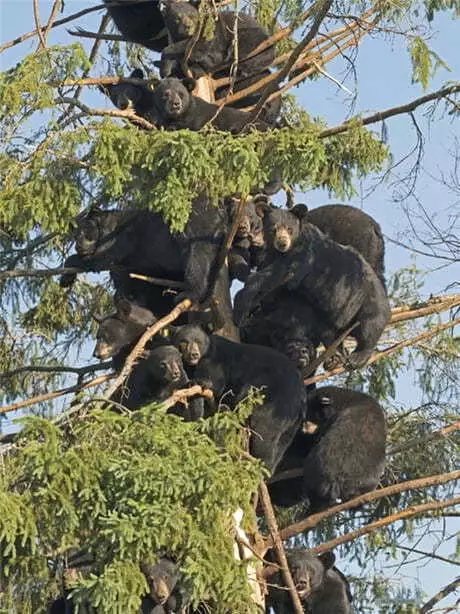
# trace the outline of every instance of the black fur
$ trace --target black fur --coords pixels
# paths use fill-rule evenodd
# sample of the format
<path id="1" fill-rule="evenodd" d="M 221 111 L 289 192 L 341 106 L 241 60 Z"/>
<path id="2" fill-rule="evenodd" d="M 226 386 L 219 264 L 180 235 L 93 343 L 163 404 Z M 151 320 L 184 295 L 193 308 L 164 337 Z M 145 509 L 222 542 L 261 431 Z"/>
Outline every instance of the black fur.
<path id="1" fill-rule="evenodd" d="M 357 368 L 366 363 L 381 335 L 390 315 L 390 308 L 384 287 L 371 267 L 355 249 L 340 245 L 323 234 L 318 228 L 288 211 L 279 209 L 268 209 L 264 217 L 264 233 L 268 256 L 264 261 L 262 270 L 250 275 L 243 290 L 235 297 L 234 316 L 236 324 L 245 324 L 248 315 L 268 296 L 281 290 L 287 290 L 310 305 L 321 324 L 321 341 L 328 347 L 338 336 L 352 325 L 357 325 L 351 334 L 357 340 L 357 347 L 346 359 L 349 368 Z"/>
<path id="2" fill-rule="evenodd" d="M 307 454 L 304 464 L 304 494 L 310 502 L 310 510 L 313 512 L 335 504 L 338 499 L 345 501 L 361 494 L 375 489 L 384 470 L 385 458 L 386 428 L 384 412 L 374 399 L 363 393 L 333 386 L 327 386 L 308 393 L 308 421 L 318 426 L 314 436 L 315 444 Z"/>
<path id="3" fill-rule="evenodd" d="M 250 199 L 247 203 L 243 213 L 230 251 L 228 255 L 228 262 L 230 279 L 238 279 L 241 281 L 245 281 L 251 269 L 259 264 L 263 256 L 263 227 L 260 219 L 256 212 L 255 203 L 254 199 Z M 237 203 L 233 198 L 226 205 L 228 209 L 229 217 L 229 227 L 232 224 L 237 213 Z"/>
<path id="4" fill-rule="evenodd" d="M 223 402 L 233 407 L 247 396 L 251 387 L 264 388 L 265 400 L 262 406 L 256 408 L 250 419 L 251 429 L 256 433 L 251 439 L 251 453 L 256 457 L 262 459 L 271 471 L 275 469 L 294 436 L 304 415 L 305 393 L 303 384 L 298 374 L 286 357 L 271 349 L 253 345 L 238 344 L 217 336 L 208 336 L 198 326 L 186 325 L 178 328 L 174 335 L 174 343 L 181 351 L 186 369 L 191 379 L 214 391 L 216 404 L 223 397 Z"/>
<path id="5" fill-rule="evenodd" d="M 200 17 L 198 9 L 190 3 L 171 0 L 166 0 L 162 7 L 162 14 L 172 42 L 163 51 L 160 69 L 161 77 L 183 76 L 182 63 L 186 53 L 191 45 L 190 55 L 187 60 L 188 67 L 194 78 L 213 73 L 227 65 L 226 75 L 234 59 L 234 36 L 235 20 L 237 20 L 237 33 L 238 59 L 237 74 L 244 77 L 250 77 L 259 73 L 270 65 L 275 56 L 275 51 L 273 46 L 249 59 L 245 59 L 256 47 L 268 38 L 268 33 L 254 18 L 246 14 L 227 11 L 218 11 L 213 35 L 211 39 L 200 36 L 191 47 L 192 38 L 198 30 Z"/>
<path id="6" fill-rule="evenodd" d="M 385 245 L 380 225 L 369 215 L 356 207 L 339 204 L 321 206 L 308 212 L 304 218 L 307 222 L 315 225 L 325 234 L 338 243 L 355 248 L 371 266 L 385 287 L 385 270 L 384 263 Z"/>
<path id="7" fill-rule="evenodd" d="M 77 267 L 87 271 L 98 271 L 117 266 L 126 267 L 127 272 L 115 272 L 112 276 L 118 294 L 134 299 L 148 307 L 158 317 L 166 315 L 174 303 L 186 296 L 197 304 L 207 299 L 214 268 L 227 228 L 227 216 L 223 208 L 211 206 L 205 196 L 194 200 L 192 212 L 183 233 L 173 235 L 159 214 L 146 210 L 102 211 L 92 211 L 79 224 L 76 235 L 76 255 L 70 256 L 65 263 L 65 267 Z M 214 293 L 218 324 L 228 336 L 236 337 L 232 316 L 227 267 L 222 267 L 219 273 Z M 129 271 L 149 276 L 185 282 L 185 289 L 181 295 L 172 299 L 171 295 L 147 282 L 137 281 L 128 276 Z M 76 276 L 62 276 L 61 285 L 66 287 L 72 283 Z"/>
<path id="8" fill-rule="evenodd" d="M 306 550 L 292 549 L 287 552 L 288 565 L 300 599 L 305 611 L 309 614 L 351 614 L 351 596 L 348 582 L 341 572 L 334 567 L 335 558 L 334 554 L 330 552 L 317 556 Z M 270 585 L 274 584 L 280 587 L 280 589 L 270 586 L 266 602 L 267 610 L 271 607 L 276 614 L 293 614 L 294 610 L 289 592 L 286 588 L 281 572 L 277 573 L 269 578 Z"/>
<path id="9" fill-rule="evenodd" d="M 138 116 L 143 118 L 155 125 L 158 123 L 158 114 L 155 107 L 153 89 L 148 80 L 145 80 L 143 71 L 139 69 L 135 69 L 128 77 L 146 81 L 142 84 L 121 83 L 104 85 L 99 87 L 100 91 L 110 98 L 111 102 L 119 109 L 124 110 L 132 108 Z"/>
<path id="10" fill-rule="evenodd" d="M 168 44 L 168 36 L 163 17 L 159 8 L 159 4 L 158 0 L 152 0 L 149 2 L 135 4 L 126 2 L 126 6 L 107 6 L 107 10 L 121 34 L 130 42 L 134 42 L 146 47 L 151 50 L 161 52 Z"/>
<path id="11" fill-rule="evenodd" d="M 195 81 L 191 79 L 164 78 L 153 90 L 154 98 L 154 106 L 158 115 L 158 125 L 170 130 L 188 129 L 194 131 L 198 131 L 208 124 L 221 131 L 228 131 L 234 134 L 238 134 L 253 128 L 264 132 L 271 127 L 263 120 L 256 120 L 249 124 L 250 113 L 225 106 L 220 108 L 218 105 L 209 103 L 191 93 L 195 86 Z"/>

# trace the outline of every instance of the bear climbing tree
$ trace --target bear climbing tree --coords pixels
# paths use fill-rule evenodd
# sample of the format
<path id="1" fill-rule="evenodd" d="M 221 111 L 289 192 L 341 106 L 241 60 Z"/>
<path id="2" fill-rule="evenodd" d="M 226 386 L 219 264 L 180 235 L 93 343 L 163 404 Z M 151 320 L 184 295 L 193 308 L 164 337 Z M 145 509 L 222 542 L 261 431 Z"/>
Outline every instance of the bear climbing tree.
<path id="1" fill-rule="evenodd" d="M 405 97 L 405 83 L 426 89 L 446 68 L 425 27 L 458 5 L 411 0 L 403 9 L 391 2 L 340 3 L 333 0 L 271 2 L 107 0 L 73 13 L 74 7 L 56 0 L 4 6 L 0 99 L 2 118 L 0 217 L 0 431 L 0 612 L 54 614 L 80 611 L 117 614 L 309 612 L 313 614 L 363 612 L 430 612 L 443 598 L 450 608 L 459 581 L 450 581 L 455 554 L 448 554 L 459 472 L 454 463 L 458 446 L 458 294 L 453 294 L 450 264 L 459 261 L 454 208 L 443 217 L 460 156 L 453 152 L 451 181 L 440 153 L 421 183 L 441 165 L 444 191 L 416 193 L 431 153 L 421 137 L 414 168 L 399 143 L 434 130 L 422 112 L 428 103 L 437 127 L 458 120 L 458 82 L 450 72 L 446 86 Z M 443 562 L 443 581 L 433 572 L 422 592 L 416 581 L 398 583 L 387 572 L 387 556 L 400 565 L 422 556 L 431 570 Z M 429 274 L 422 276 L 395 246 L 413 249 Z M 372 78 L 362 75 L 358 53 L 370 58 Z M 402 79 L 398 70 L 409 56 L 413 71 Z M 398 188 L 384 179 L 407 170 Z M 442 525 L 442 537 L 434 543 L 429 535 Z M 385 41 L 397 46 L 396 65 Z M 381 105 L 381 82 L 391 103 Z M 442 133 L 442 156 L 449 137 Z"/>

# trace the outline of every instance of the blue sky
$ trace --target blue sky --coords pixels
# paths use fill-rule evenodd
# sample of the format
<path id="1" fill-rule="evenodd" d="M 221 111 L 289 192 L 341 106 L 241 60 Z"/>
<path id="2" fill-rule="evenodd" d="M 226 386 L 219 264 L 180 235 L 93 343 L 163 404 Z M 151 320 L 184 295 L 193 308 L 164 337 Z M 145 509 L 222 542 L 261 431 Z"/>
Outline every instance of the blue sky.
<path id="1" fill-rule="evenodd" d="M 350 97 L 330 80 L 323 78 L 302 85 L 294 90 L 305 109 L 313 116 L 321 116 L 331 125 L 339 124 L 355 113 L 368 113 L 402 104 L 424 94 L 420 85 L 411 85 L 411 65 L 403 37 L 381 37 L 365 37 L 356 58 L 357 84 L 351 79 L 346 80 L 346 87 L 357 94 L 353 109 L 350 109 Z M 438 181 L 442 174 L 448 174 L 453 168 L 452 151 L 460 134 L 457 122 L 443 112 L 444 107 L 440 105 L 431 123 L 427 113 L 429 106 L 419 108 L 414 114 L 425 138 L 424 156 L 414 193 L 426 209 L 429 218 L 444 228 L 451 216 L 460 212 L 460 194 L 455 195 Z M 366 178 L 357 186 L 359 194 L 348 203 L 361 207 L 374 216 L 381 225 L 386 236 L 407 243 L 409 239 L 410 225 L 403 208 L 415 206 L 413 197 L 396 203 L 393 196 L 402 189 L 398 181 L 416 161 L 414 155 L 391 171 L 381 184 L 375 176 Z M 441 69 L 430 85 L 430 90 L 438 89 L 447 81 L 460 79 L 459 22 L 444 14 L 433 21 L 430 45 L 451 68 L 451 72 Z M 34 28 L 32 0 L 0 0 L 1 41 L 4 42 Z M 396 581 L 417 577 L 423 590 L 430 596 L 453 577 L 454 569 L 438 561 L 422 567 L 414 566 L 392 569 Z M 407 114 L 387 120 L 388 141 L 395 163 L 405 158 L 416 144 L 416 132 Z M 427 271 L 424 295 L 439 294 L 459 278 L 458 267 L 439 268 L 440 261 L 417 255 L 416 262 L 419 267 Z M 387 242 L 386 266 L 388 274 L 411 263 L 413 255 L 410 251 Z M 1 70 L 5 69 L 36 48 L 36 38 L 30 40 L 0 55 Z M 312 206 L 333 202 L 324 191 L 316 190 L 300 196 L 298 200 Z M 68 35 L 65 28 L 57 28 L 50 36 L 50 43 L 68 43 L 77 40 Z M 327 71 L 338 80 L 342 78 L 346 65 L 341 59 L 327 65 Z M 77 24 L 91 30 L 97 30 L 101 13 L 92 13 Z M 96 3 L 65 0 L 65 15 Z M 414 391 L 408 378 L 400 387 L 401 400 L 410 399 Z M 47 20 L 53 2 L 41 1 L 39 5 L 42 22 Z M 110 106 L 99 94 L 89 93 L 90 100 L 97 100 L 97 106 Z M 452 541 L 439 551 L 448 556 L 454 551 L 455 545 Z M 429 550 L 430 542 L 424 539 L 423 547 Z M 85 48 L 89 48 L 92 43 L 82 39 Z M 454 523 L 449 521 L 449 532 L 454 531 Z M 381 126 L 377 124 L 373 128 L 380 132 Z M 413 222 L 419 225 L 414 212 Z"/>

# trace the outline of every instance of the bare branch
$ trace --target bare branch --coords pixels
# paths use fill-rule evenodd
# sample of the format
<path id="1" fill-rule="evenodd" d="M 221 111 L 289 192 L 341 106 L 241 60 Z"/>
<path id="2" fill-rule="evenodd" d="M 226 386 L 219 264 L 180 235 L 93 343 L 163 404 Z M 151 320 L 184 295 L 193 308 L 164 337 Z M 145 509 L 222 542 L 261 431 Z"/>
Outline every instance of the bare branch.
<path id="1" fill-rule="evenodd" d="M 22 408 L 27 407 L 65 395 L 73 393 L 77 393 L 81 391 L 98 385 L 115 377 L 115 374 L 107 374 L 98 377 L 88 382 L 51 392 L 42 394 L 5 407 L 0 407 L 0 414 L 7 413 Z"/>
<path id="2" fill-rule="evenodd" d="M 313 514 L 304 520 L 289 526 L 280 531 L 280 535 L 283 540 L 287 539 L 305 531 L 314 528 L 321 522 L 326 519 L 334 516 L 346 510 L 351 509 L 382 498 L 410 490 L 443 484 L 460 479 L 460 469 L 449 473 L 441 474 L 407 481 L 369 492 L 354 498 L 344 503 L 339 504 L 319 513 Z M 269 543 L 267 547 L 272 547 Z"/>
<path id="3" fill-rule="evenodd" d="M 128 109 L 126 110 L 116 110 L 94 109 L 87 106 L 75 98 L 65 97 L 59 97 L 55 99 L 55 104 L 68 104 L 78 108 L 88 115 L 91 116 L 106 116 L 123 118 L 142 126 L 144 129 L 151 130 L 156 129 L 156 126 L 145 119 L 139 116 L 133 111 Z"/>
<path id="4" fill-rule="evenodd" d="M 286 556 L 278 528 L 276 519 L 267 487 L 265 483 L 261 482 L 259 489 L 260 497 L 272 542 L 277 554 L 283 576 L 287 586 L 292 600 L 293 610 L 296 614 L 303 614 L 304 611 L 297 592 L 288 564 Z"/>
<path id="5" fill-rule="evenodd" d="M 406 547 L 398 544 L 387 544 L 387 547 L 395 547 L 398 549 L 411 553 L 418 554 L 424 557 L 432 558 L 436 560 L 457 566 L 460 566 L 460 561 L 458 561 L 440 556 L 433 552 L 429 552 L 410 547 Z"/>
<path id="6" fill-rule="evenodd" d="M 428 443 L 428 442 L 439 438 L 443 438 L 455 431 L 460 430 L 460 420 L 458 420 L 452 424 L 451 424 L 433 432 L 421 438 L 415 438 L 409 441 L 405 441 L 402 445 L 394 447 L 387 452 L 387 455 L 392 455 L 397 454 L 401 452 L 405 452 L 407 449 L 411 448 Z"/>
<path id="7" fill-rule="evenodd" d="M 331 550 L 342 544 L 352 541 L 362 536 L 389 525 L 395 522 L 423 514 L 426 512 L 435 511 L 460 504 L 460 497 L 456 497 L 445 501 L 435 501 L 411 507 L 378 520 L 346 534 L 324 543 L 312 549 L 312 551 L 318 554 L 327 551 Z"/>
<path id="8" fill-rule="evenodd" d="M 43 33 L 47 29 L 46 25 L 43 29 L 40 22 L 39 8 L 38 5 L 38 0 L 33 0 L 33 9 L 34 19 L 36 27 L 36 31 L 38 34 L 40 41 L 37 51 L 41 48 L 46 49 L 46 42 Z"/>
<path id="9" fill-rule="evenodd" d="M 78 367 L 51 365 L 34 365 L 21 367 L 7 372 L 0 373 L 0 381 L 25 373 L 74 373 L 80 375 L 96 371 L 109 369 L 112 365 L 112 360 L 83 367 Z"/>
<path id="10" fill-rule="evenodd" d="M 319 28 L 332 4 L 333 0 L 317 0 L 312 10 L 315 15 L 312 25 L 308 33 L 291 54 L 288 60 L 284 66 L 279 72 L 277 76 L 265 90 L 250 116 L 247 123 L 252 123 L 259 115 L 269 97 L 275 90 L 277 85 L 286 77 L 309 43 L 314 39 L 318 32 Z"/>
<path id="11" fill-rule="evenodd" d="M 440 325 L 428 331 L 422 333 L 414 337 L 407 339 L 381 351 L 374 352 L 368 361 L 365 366 L 367 366 L 396 352 L 406 347 L 420 343 L 420 342 L 435 336 L 444 330 L 455 327 L 456 325 L 460 324 L 460 318 L 456 318 L 456 319 Z M 346 371 L 346 367 L 339 367 L 326 373 L 308 378 L 304 380 L 305 384 L 317 383 L 326 379 L 334 375 L 340 374 Z"/>
<path id="12" fill-rule="evenodd" d="M 414 111 L 418 107 L 434 100 L 438 100 L 444 98 L 460 91 L 460 84 L 453 84 L 453 85 L 443 88 L 414 100 L 403 105 L 377 112 L 369 116 L 363 118 L 356 116 L 343 124 L 323 130 L 319 134 L 319 138 L 324 138 L 342 133 L 347 131 L 352 127 L 349 122 L 356 122 L 364 126 L 378 122 L 394 116 Z"/>
<path id="13" fill-rule="evenodd" d="M 443 588 L 435 595 L 424 605 L 420 608 L 420 614 L 427 614 L 433 607 L 435 605 L 442 600 L 451 593 L 456 591 L 460 586 L 460 577 L 458 577 L 453 581 L 447 585 Z"/>

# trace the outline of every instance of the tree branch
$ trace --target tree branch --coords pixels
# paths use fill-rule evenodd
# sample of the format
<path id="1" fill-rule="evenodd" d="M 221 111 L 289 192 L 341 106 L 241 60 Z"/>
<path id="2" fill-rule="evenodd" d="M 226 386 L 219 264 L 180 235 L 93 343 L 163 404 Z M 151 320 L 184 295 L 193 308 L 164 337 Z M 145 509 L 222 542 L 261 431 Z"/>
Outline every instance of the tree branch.
<path id="1" fill-rule="evenodd" d="M 276 551 L 281 568 L 281 571 L 289 591 L 292 600 L 293 610 L 296 614 L 303 614 L 304 611 L 301 603 L 289 568 L 287 559 L 278 529 L 277 523 L 267 487 L 265 483 L 261 482 L 259 489 L 260 497 L 271 538 L 274 547 Z"/>
<path id="2" fill-rule="evenodd" d="M 136 344 L 131 352 L 128 356 L 122 369 L 103 397 L 107 400 L 116 392 L 130 374 L 133 368 L 135 363 L 140 357 L 143 352 L 145 346 L 150 339 L 157 333 L 169 324 L 173 322 L 183 313 L 190 309 L 192 305 L 190 299 L 184 299 L 166 316 L 157 321 L 155 324 L 146 329 L 146 330 Z"/>
<path id="3" fill-rule="evenodd" d="M 451 433 L 460 430 L 460 420 L 458 420 L 452 424 L 451 424 L 431 433 L 424 437 L 412 439 L 399 446 L 397 446 L 386 452 L 388 456 L 404 452 L 409 448 L 415 447 L 420 445 L 425 444 L 432 440 L 445 437 Z"/>
<path id="4" fill-rule="evenodd" d="M 407 481 L 369 492 L 359 496 L 321 512 L 313 514 L 306 519 L 282 529 L 280 533 L 281 539 L 285 540 L 298 534 L 315 527 L 321 522 L 326 519 L 334 516 L 346 510 L 351 509 L 382 498 L 410 490 L 443 484 L 460 479 L 460 469 L 449 473 L 441 474 Z M 268 542 L 266 547 L 272 547 L 272 543 Z"/>
<path id="5" fill-rule="evenodd" d="M 460 496 L 446 501 L 435 501 L 410 507 L 406 509 L 378 520 L 346 534 L 324 543 L 312 549 L 311 551 L 318 554 L 331 550 L 342 544 L 350 542 L 362 536 L 389 525 L 395 522 L 416 516 L 426 512 L 438 510 L 460 504 Z"/>
<path id="6" fill-rule="evenodd" d="M 437 553 L 423 551 L 415 548 L 410 547 L 406 547 L 398 544 L 386 544 L 387 548 L 395 547 L 406 552 L 410 553 L 419 554 L 424 557 L 432 558 L 448 564 L 451 564 L 456 566 L 460 566 L 460 562 L 455 560 L 446 558 L 436 554 Z"/>
<path id="7" fill-rule="evenodd" d="M 73 393 L 77 393 L 81 391 L 95 386 L 114 378 L 115 374 L 107 374 L 98 377 L 88 382 L 51 392 L 38 395 L 5 407 L 0 407 L 0 414 L 7 413 L 19 409 L 57 398 L 57 397 Z"/>
<path id="8" fill-rule="evenodd" d="M 269 96 L 275 91 L 276 87 L 289 73 L 291 69 L 306 47 L 314 38 L 318 32 L 320 26 L 332 4 L 333 0 L 318 0 L 312 8 L 315 12 L 315 17 L 312 25 L 308 33 L 291 54 L 285 65 L 279 72 L 276 77 L 263 93 L 254 110 L 251 114 L 248 123 L 251 123 L 256 120 Z"/>
<path id="9" fill-rule="evenodd" d="M 440 325 L 430 330 L 396 344 L 384 350 L 375 352 L 368 361 L 365 366 L 367 366 L 400 350 L 430 338 L 447 329 L 455 327 L 456 325 L 460 324 L 460 318 L 456 318 L 456 319 Z M 346 371 L 345 367 L 339 367 L 326 373 L 308 378 L 304 380 L 305 385 L 319 382 Z"/>
<path id="10" fill-rule="evenodd" d="M 442 600 L 451 593 L 456 591 L 460 586 L 460 577 L 458 577 L 453 581 L 447 585 L 443 588 L 435 595 L 424 605 L 420 608 L 420 614 L 427 614 L 433 607 L 435 605 Z"/>
<path id="11" fill-rule="evenodd" d="M 55 104 L 68 104 L 78 108 L 89 116 L 106 116 L 123 118 L 140 125 L 145 129 L 150 130 L 156 129 L 156 126 L 145 119 L 139 116 L 133 111 L 128 109 L 126 110 L 117 110 L 95 109 L 89 107 L 76 98 L 66 97 L 59 97 L 55 99 Z"/>
<path id="12" fill-rule="evenodd" d="M 41 372 L 42 373 L 75 373 L 80 375 L 92 372 L 111 368 L 112 361 L 107 361 L 105 362 L 91 365 L 83 367 L 79 367 L 42 365 L 34 365 L 21 367 L 7 372 L 0 373 L 0 382 L 1 380 L 25 373 Z"/>
<path id="13" fill-rule="evenodd" d="M 87 273 L 87 270 L 71 267 L 56 267 L 58 268 L 42 269 L 16 269 L 0 272 L 0 281 L 2 280 L 23 277 L 48 277 L 66 274 L 72 274 Z M 180 289 L 184 287 L 184 283 L 176 280 L 170 280 L 146 276 L 134 273 L 130 273 L 130 277 L 141 279 L 153 284 L 166 287 Z M 106 271 L 127 271 L 126 267 L 120 267 L 114 266 L 106 269 L 104 268 L 98 269 L 97 272 Z"/>
<path id="14" fill-rule="evenodd" d="M 349 122 L 357 122 L 363 126 L 375 123 L 400 114 L 409 113 L 413 111 L 418 107 L 434 100 L 449 96 L 460 91 L 460 83 L 445 87 L 436 91 L 416 99 L 406 104 L 377 112 L 369 116 L 362 118 L 357 116 L 338 126 L 325 129 L 319 133 L 319 138 L 324 138 L 336 135 L 347 131 L 352 127 Z"/>

